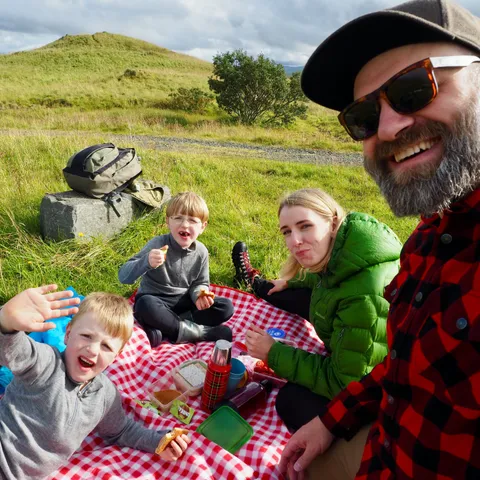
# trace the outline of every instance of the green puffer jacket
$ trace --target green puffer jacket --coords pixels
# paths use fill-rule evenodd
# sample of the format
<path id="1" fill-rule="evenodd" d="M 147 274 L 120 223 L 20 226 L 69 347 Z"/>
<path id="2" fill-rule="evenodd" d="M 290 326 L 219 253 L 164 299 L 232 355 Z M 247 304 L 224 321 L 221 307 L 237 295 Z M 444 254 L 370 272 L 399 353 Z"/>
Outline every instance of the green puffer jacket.
<path id="1" fill-rule="evenodd" d="M 330 355 L 326 356 L 315 354 L 277 342 L 271 348 L 268 355 L 268 365 L 279 375 L 296 384 L 302 385 L 318 394 L 331 398 L 353 381 L 358 380 L 372 370 L 374 366 L 382 361 L 387 352 L 386 325 L 389 303 L 383 297 L 384 289 L 398 272 L 400 251 L 402 246 L 396 235 L 388 226 L 365 214 L 353 212 L 347 215 L 337 234 L 331 258 L 325 271 L 320 274 L 308 273 L 303 280 L 294 279 L 288 282 L 288 288 L 311 287 L 310 320 Z"/>

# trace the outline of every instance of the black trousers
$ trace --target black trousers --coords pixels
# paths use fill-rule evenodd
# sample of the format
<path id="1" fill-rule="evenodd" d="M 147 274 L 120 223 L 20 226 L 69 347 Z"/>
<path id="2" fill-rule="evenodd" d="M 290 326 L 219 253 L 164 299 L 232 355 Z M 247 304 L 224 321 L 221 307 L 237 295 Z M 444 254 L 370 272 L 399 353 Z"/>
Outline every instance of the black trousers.
<path id="1" fill-rule="evenodd" d="M 288 382 L 278 393 L 275 406 L 278 414 L 291 432 L 294 432 L 325 410 L 325 406 L 330 400 L 323 396 L 314 393 L 305 387 Z M 275 285 L 265 280 L 257 277 L 254 282 L 253 287 L 254 293 L 259 297 L 265 300 L 275 306 L 290 313 L 297 314 L 306 319 L 309 319 L 309 312 L 312 290 L 307 288 L 286 289 L 268 296 L 268 291 Z"/>
<path id="2" fill-rule="evenodd" d="M 256 296 L 265 300 L 276 307 L 286 311 L 290 313 L 297 314 L 308 320 L 309 318 L 309 309 L 311 300 L 312 290 L 308 288 L 289 288 L 279 292 L 268 295 L 268 291 L 275 285 L 257 276 L 253 284 L 253 290 Z"/>
<path id="3" fill-rule="evenodd" d="M 317 416 L 325 412 L 326 406 L 330 400 L 326 397 L 314 393 L 305 387 L 295 384 L 289 382 L 279 390 L 276 400 L 276 411 L 291 433 L 294 432 Z"/>
<path id="4" fill-rule="evenodd" d="M 204 310 L 198 310 L 190 297 L 189 293 L 186 293 L 177 300 L 171 301 L 167 301 L 155 295 L 147 294 L 136 295 L 134 310 L 135 317 L 140 324 L 144 326 L 160 330 L 163 336 L 173 342 L 177 341 L 179 330 L 179 322 L 183 320 L 190 320 L 199 325 L 212 326 L 217 326 L 225 322 L 230 319 L 234 312 L 233 305 L 229 299 L 221 297 L 215 297 L 213 305 L 209 308 Z"/>

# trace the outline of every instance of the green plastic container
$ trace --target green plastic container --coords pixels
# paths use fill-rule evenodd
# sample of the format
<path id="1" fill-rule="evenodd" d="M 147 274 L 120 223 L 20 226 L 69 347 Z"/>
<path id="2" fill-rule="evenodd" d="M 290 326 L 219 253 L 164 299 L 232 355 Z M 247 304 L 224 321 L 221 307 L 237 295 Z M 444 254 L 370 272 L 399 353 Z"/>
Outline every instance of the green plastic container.
<path id="1" fill-rule="evenodd" d="M 196 431 L 223 448 L 233 454 L 251 438 L 254 432 L 251 426 L 236 412 L 228 406 L 222 406 L 207 418 L 203 423 L 199 425 Z"/>

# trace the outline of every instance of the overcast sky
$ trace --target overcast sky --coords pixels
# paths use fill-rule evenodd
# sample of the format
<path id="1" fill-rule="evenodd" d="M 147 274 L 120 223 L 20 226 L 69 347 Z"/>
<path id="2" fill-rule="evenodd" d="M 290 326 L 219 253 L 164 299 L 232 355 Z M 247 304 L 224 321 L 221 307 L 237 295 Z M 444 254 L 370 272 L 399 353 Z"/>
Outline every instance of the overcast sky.
<path id="1" fill-rule="evenodd" d="M 279 63 L 302 66 L 319 43 L 342 24 L 360 15 L 398 4 L 398 0 L 68 0 L 0 0 L 0 54 L 35 48 L 51 42 L 66 34 L 78 34 L 102 32 L 117 33 L 148 41 L 163 47 L 210 61 L 215 54 L 240 48 L 245 50 L 251 55 L 263 54 Z M 458 0 L 460 4 L 480 17 L 480 0 Z"/>

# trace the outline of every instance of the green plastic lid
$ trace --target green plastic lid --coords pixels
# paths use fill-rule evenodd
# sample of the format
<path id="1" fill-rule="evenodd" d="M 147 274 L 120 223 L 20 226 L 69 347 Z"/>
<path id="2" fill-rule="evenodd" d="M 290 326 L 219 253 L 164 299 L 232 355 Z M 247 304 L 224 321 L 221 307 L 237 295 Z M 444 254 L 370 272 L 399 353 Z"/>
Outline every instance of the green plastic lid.
<path id="1" fill-rule="evenodd" d="M 203 423 L 199 425 L 196 431 L 223 448 L 233 454 L 251 438 L 254 432 L 251 426 L 236 412 L 231 408 L 227 406 L 222 406 L 207 418 Z"/>

